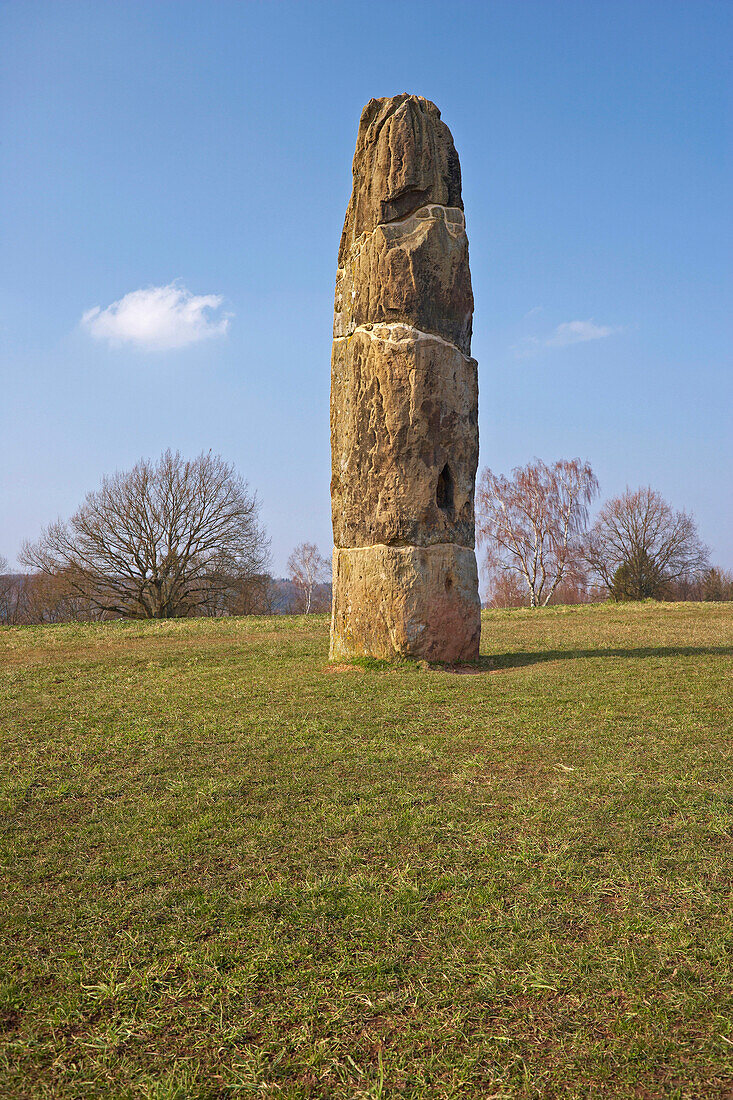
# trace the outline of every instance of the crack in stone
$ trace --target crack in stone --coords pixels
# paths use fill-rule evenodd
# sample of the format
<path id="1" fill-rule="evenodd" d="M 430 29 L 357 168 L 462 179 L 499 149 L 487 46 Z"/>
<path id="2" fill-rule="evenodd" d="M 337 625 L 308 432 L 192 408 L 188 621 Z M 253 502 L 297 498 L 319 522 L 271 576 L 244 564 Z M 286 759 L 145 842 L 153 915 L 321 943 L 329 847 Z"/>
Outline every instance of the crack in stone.
<path id="1" fill-rule="evenodd" d="M 458 219 L 445 219 L 446 226 L 451 233 L 451 225 L 459 225 L 459 232 L 465 233 L 465 213 L 458 207 L 435 203 L 428 203 L 415 209 L 412 213 L 401 219 L 388 222 L 379 222 L 370 230 L 364 230 L 348 249 L 349 260 L 353 264 L 356 258 L 366 245 L 368 240 L 379 230 L 398 228 L 414 220 L 418 223 L 429 220 L 429 215 L 419 219 L 418 214 L 422 211 L 430 211 L 434 210 L 453 211 L 459 215 Z M 346 265 L 337 268 L 337 277 L 346 270 Z"/>
<path id="2" fill-rule="evenodd" d="M 344 340 L 348 342 L 359 332 L 383 343 L 396 344 L 403 343 L 411 339 L 416 340 L 426 339 L 438 342 L 456 351 L 468 362 L 474 362 L 473 358 L 465 353 L 454 343 L 436 334 L 427 332 L 405 322 L 374 322 L 376 323 L 356 326 L 349 336 L 339 336 L 333 338 L 334 342 Z M 391 332 L 398 329 L 406 331 L 401 338 L 393 338 Z M 386 336 L 382 334 L 385 328 L 390 333 Z"/>
<path id="3" fill-rule="evenodd" d="M 393 550 L 429 550 L 435 548 L 451 548 L 455 547 L 469 551 L 475 551 L 475 545 L 468 545 L 458 542 L 435 542 L 426 544 L 410 542 L 402 540 L 396 540 L 388 543 L 378 542 L 355 546 L 342 546 L 334 545 L 334 549 L 340 551 L 363 551 L 381 547 Z"/>

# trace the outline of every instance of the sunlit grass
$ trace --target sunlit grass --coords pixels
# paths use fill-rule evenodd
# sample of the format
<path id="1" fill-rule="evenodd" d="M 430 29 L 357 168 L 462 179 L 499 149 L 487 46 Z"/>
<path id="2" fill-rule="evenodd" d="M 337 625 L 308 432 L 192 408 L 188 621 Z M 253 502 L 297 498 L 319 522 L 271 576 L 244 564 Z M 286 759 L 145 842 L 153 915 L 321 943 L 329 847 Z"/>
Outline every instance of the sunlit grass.
<path id="1" fill-rule="evenodd" d="M 329 671 L 326 617 L 127 623 L 0 630 L 0 719 L 4 742 L 1 792 L 3 877 L 0 1095 L 11 1097 L 573 1097 L 732 1097 L 731 940 L 733 605 L 643 604 L 486 613 L 481 661 L 474 675 L 423 669 L 412 663 Z"/>

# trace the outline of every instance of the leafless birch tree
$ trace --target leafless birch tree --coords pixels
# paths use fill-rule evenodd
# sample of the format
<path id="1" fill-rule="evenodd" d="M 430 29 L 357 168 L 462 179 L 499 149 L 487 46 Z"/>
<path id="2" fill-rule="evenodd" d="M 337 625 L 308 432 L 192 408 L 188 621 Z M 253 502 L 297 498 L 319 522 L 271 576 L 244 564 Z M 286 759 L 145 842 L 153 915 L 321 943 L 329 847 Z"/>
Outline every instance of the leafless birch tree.
<path id="1" fill-rule="evenodd" d="M 318 587 L 329 579 L 331 570 L 328 561 L 322 557 L 316 545 L 305 542 L 298 545 L 291 554 L 288 560 L 288 567 L 289 575 L 299 594 L 301 608 L 306 615 L 318 609 L 314 604 Z"/>
<path id="2" fill-rule="evenodd" d="M 598 491 L 598 482 L 589 464 L 575 459 L 555 462 L 551 467 L 539 460 L 513 470 L 511 478 L 494 474 L 488 467 L 481 473 L 476 496 L 477 539 L 486 548 L 485 567 L 493 576 L 519 577 L 526 587 L 530 607 L 547 605 L 561 582 L 580 582 L 583 578 L 582 538 L 587 526 L 589 505 Z"/>

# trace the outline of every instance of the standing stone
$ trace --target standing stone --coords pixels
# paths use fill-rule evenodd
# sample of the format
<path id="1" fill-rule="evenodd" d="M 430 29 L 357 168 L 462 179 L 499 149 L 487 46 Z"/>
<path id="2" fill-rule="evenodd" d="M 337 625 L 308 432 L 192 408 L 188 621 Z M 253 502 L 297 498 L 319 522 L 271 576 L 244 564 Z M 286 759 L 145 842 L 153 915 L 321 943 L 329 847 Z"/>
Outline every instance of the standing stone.
<path id="1" fill-rule="evenodd" d="M 480 634 L 480 605 L 474 543 L 474 493 L 478 451 L 478 364 L 470 356 L 473 305 L 459 163 L 452 137 L 436 106 L 422 97 L 406 95 L 371 100 L 362 113 L 353 165 L 353 187 L 340 244 L 336 284 L 331 389 L 333 564 L 332 661 L 366 655 L 388 659 L 399 655 L 448 662 L 477 658 Z"/>

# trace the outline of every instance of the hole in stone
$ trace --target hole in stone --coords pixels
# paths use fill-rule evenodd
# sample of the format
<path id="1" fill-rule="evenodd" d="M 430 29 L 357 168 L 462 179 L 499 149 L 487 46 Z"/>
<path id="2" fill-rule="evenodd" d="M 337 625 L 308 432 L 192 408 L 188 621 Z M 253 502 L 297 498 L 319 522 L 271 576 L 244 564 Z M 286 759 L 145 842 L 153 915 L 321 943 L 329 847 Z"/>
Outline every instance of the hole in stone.
<path id="1" fill-rule="evenodd" d="M 445 579 L 445 591 L 451 591 L 453 584 L 453 579 L 451 575 L 447 575 Z"/>
<path id="2" fill-rule="evenodd" d="M 447 463 L 440 473 L 438 479 L 436 491 L 436 501 L 439 508 L 447 515 L 452 518 L 454 503 L 454 488 L 453 477 L 449 466 Z"/>

